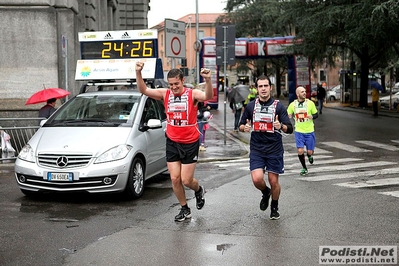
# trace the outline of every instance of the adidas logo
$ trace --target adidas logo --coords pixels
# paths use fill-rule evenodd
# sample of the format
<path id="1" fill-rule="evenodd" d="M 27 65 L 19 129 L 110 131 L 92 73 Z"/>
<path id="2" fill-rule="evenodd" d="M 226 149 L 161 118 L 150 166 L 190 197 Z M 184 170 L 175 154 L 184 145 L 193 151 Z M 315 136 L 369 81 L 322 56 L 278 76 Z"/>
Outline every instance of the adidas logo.
<path id="1" fill-rule="evenodd" d="M 195 156 L 193 159 L 193 161 L 197 161 L 198 160 L 198 156 Z"/>
<path id="2" fill-rule="evenodd" d="M 121 38 L 126 39 L 126 38 L 130 38 L 129 34 L 126 32 L 121 36 Z"/>
<path id="3" fill-rule="evenodd" d="M 107 33 L 104 37 L 104 39 L 112 39 L 113 38 L 111 34 L 109 33 Z"/>

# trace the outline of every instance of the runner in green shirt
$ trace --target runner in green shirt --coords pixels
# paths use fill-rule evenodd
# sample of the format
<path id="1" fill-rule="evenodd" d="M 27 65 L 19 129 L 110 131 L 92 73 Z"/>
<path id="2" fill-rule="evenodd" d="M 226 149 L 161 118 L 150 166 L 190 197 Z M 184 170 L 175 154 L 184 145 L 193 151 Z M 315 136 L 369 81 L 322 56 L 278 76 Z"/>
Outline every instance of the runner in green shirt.
<path id="1" fill-rule="evenodd" d="M 287 108 L 287 112 L 290 118 L 294 118 L 295 124 L 295 128 L 294 132 L 298 154 L 299 159 L 303 168 L 300 173 L 300 175 L 307 175 L 308 171 L 305 160 L 304 149 L 305 145 L 308 159 L 310 164 L 313 164 L 313 156 L 316 140 L 314 130 L 314 121 L 318 116 L 317 110 L 315 105 L 313 101 L 306 99 L 306 89 L 300 85 L 296 90 L 297 99 L 292 102 Z"/>

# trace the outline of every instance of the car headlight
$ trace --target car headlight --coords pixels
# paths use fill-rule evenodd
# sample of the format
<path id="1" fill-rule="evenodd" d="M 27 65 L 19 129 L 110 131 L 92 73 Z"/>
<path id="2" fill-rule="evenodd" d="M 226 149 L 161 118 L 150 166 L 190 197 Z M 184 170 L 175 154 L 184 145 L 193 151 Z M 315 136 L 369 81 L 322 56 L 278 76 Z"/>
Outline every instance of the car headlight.
<path id="1" fill-rule="evenodd" d="M 119 145 L 105 152 L 98 157 L 95 161 L 95 163 L 102 163 L 119 160 L 125 158 L 129 152 L 132 148 L 131 146 L 127 145 Z"/>
<path id="2" fill-rule="evenodd" d="M 19 159 L 30 162 L 35 162 L 35 158 L 33 149 L 32 148 L 29 144 L 26 144 L 21 150 L 18 156 Z"/>

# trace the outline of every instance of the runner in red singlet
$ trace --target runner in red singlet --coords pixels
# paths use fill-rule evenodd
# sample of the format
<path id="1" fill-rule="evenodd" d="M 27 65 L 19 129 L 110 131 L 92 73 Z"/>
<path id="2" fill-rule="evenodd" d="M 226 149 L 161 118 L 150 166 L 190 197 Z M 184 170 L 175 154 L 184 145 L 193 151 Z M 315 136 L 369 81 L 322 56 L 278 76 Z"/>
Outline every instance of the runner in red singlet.
<path id="1" fill-rule="evenodd" d="M 196 89 L 192 90 L 184 87 L 184 79 L 183 72 L 179 69 L 174 69 L 170 70 L 167 76 L 169 88 L 164 88 L 152 89 L 147 87 L 142 77 L 143 62 L 136 62 L 136 76 L 137 86 L 140 92 L 156 100 L 163 100 L 167 116 L 166 138 L 166 158 L 174 192 L 181 206 L 179 214 L 175 216 L 175 221 L 182 221 L 191 218 L 191 211 L 187 204 L 184 186 L 185 186 L 195 191 L 196 203 L 197 210 L 201 210 L 205 203 L 204 195 L 205 191 L 203 187 L 199 185 L 198 181 L 194 178 L 194 174 L 198 158 L 199 142 L 200 134 L 197 123 L 198 102 L 203 102 L 209 100 L 213 97 L 213 91 L 211 79 L 211 72 L 207 69 L 201 69 L 200 73 L 206 83 L 204 91 Z"/>

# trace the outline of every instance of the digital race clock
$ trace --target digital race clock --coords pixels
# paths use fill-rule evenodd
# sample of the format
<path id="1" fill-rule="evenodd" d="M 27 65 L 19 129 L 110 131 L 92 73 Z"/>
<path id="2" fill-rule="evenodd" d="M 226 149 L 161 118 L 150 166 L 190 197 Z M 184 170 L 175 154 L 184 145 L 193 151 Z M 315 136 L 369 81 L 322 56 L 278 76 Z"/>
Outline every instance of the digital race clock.
<path id="1" fill-rule="evenodd" d="M 157 30 L 127 30 L 125 31 L 113 31 L 87 32 L 79 33 L 79 39 L 81 51 L 81 59 L 85 60 L 96 59 L 121 59 L 128 58 L 132 59 L 141 58 L 158 58 Z"/>
<path id="2" fill-rule="evenodd" d="M 137 61 L 146 62 L 142 71 L 142 77 L 146 79 L 163 78 L 163 73 L 162 62 L 158 55 L 158 39 L 157 30 L 145 29 L 143 30 L 108 31 L 88 32 L 79 32 L 79 39 L 81 55 L 81 59 L 77 61 L 76 67 L 75 80 L 119 80 L 124 79 L 133 80 L 136 78 L 135 71 L 135 65 Z"/>

